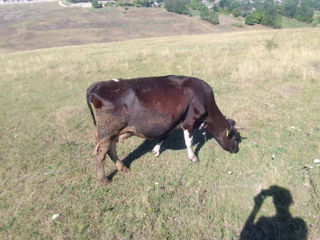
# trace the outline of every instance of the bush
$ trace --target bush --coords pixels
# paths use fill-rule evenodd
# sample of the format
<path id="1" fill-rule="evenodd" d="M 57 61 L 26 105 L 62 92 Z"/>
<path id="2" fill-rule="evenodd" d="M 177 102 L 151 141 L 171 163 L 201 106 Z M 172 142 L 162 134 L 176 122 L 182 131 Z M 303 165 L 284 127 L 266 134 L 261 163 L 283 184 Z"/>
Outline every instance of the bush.
<path id="1" fill-rule="evenodd" d="M 261 23 L 265 13 L 265 10 L 263 8 L 259 8 L 261 9 L 258 9 L 254 12 L 252 16 L 253 16 L 254 20 L 254 22 L 259 24 Z"/>
<path id="2" fill-rule="evenodd" d="M 248 13 L 249 12 L 243 11 L 241 14 L 242 17 L 247 17 Z"/>
<path id="3" fill-rule="evenodd" d="M 116 4 L 117 6 L 122 7 L 130 6 L 134 6 L 135 5 L 131 2 L 125 1 L 117 1 Z"/>
<path id="4" fill-rule="evenodd" d="M 170 12 L 174 12 L 180 14 L 191 15 L 191 14 L 187 6 L 189 4 L 189 0 L 165 0 L 165 6 L 166 10 Z"/>
<path id="5" fill-rule="evenodd" d="M 248 14 L 245 18 L 245 24 L 250 25 L 254 25 L 255 23 L 255 19 L 252 14 Z"/>
<path id="6" fill-rule="evenodd" d="M 317 16 L 313 21 L 312 26 L 315 27 L 319 24 L 320 24 L 320 16 Z"/>
<path id="7" fill-rule="evenodd" d="M 98 0 L 92 0 L 92 7 L 95 8 L 101 8 L 102 6 L 102 4 L 98 3 Z"/>
<path id="8" fill-rule="evenodd" d="M 153 2 L 154 1 L 144 0 L 134 0 L 133 3 L 134 5 L 144 7 L 151 7 L 151 6 Z"/>
<path id="9" fill-rule="evenodd" d="M 200 10 L 200 15 L 201 19 L 202 19 L 209 22 L 213 24 L 219 24 L 219 20 L 218 16 L 215 12 L 208 9 L 208 8 L 205 7 Z"/>
<path id="10" fill-rule="evenodd" d="M 255 11 L 252 15 L 247 15 L 245 23 L 248 25 L 253 25 L 256 23 L 261 24 L 275 28 L 281 28 L 281 16 L 278 14 L 277 9 L 275 6 L 269 6 L 265 8 L 260 8 Z"/>
<path id="11" fill-rule="evenodd" d="M 189 4 L 189 7 L 194 10 L 201 10 L 203 6 L 199 0 L 191 0 Z"/>
<path id="12" fill-rule="evenodd" d="M 105 7 L 114 7 L 116 4 L 113 2 L 107 2 L 102 5 Z"/>
<path id="13" fill-rule="evenodd" d="M 235 17 L 239 17 L 241 14 L 240 10 L 238 9 L 240 8 L 236 8 L 232 10 L 232 15 Z"/>
<path id="14" fill-rule="evenodd" d="M 273 27 L 274 28 L 281 28 L 281 16 L 277 13 L 277 9 L 274 7 L 270 8 L 267 8 L 264 12 L 263 16 L 262 17 L 261 24 Z"/>

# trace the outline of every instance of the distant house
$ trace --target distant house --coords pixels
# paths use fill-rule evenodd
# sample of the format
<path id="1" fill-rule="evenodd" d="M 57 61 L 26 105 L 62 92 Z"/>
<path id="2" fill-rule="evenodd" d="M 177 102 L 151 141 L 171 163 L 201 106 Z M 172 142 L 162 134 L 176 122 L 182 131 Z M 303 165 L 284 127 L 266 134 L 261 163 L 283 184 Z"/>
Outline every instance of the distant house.
<path id="1" fill-rule="evenodd" d="M 205 5 L 208 9 L 212 9 L 214 6 L 215 5 L 217 4 L 215 2 L 211 2 L 206 0 L 202 0 L 201 3 L 201 4 Z"/>
<path id="2" fill-rule="evenodd" d="M 53 2 L 56 0 L 0 0 L 0 4 L 9 4 L 24 3 L 34 3 L 49 2 Z"/>

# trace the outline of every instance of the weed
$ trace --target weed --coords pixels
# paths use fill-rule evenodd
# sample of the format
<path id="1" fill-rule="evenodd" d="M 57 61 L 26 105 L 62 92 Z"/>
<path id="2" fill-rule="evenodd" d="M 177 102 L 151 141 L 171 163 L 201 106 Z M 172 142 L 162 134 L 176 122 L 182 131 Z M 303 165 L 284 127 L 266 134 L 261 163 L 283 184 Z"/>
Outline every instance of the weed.
<path id="1" fill-rule="evenodd" d="M 275 37 L 275 35 L 270 39 L 265 40 L 265 46 L 268 51 L 270 51 L 279 47 L 277 39 Z"/>

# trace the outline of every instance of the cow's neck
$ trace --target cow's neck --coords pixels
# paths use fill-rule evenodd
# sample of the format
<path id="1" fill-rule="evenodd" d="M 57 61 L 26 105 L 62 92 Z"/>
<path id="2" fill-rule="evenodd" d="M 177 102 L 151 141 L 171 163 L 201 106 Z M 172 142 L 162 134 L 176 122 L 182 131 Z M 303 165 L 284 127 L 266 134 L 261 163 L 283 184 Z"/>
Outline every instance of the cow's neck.
<path id="1" fill-rule="evenodd" d="M 225 117 L 218 108 L 214 102 L 213 106 L 210 106 L 208 110 L 208 115 L 207 119 L 208 129 L 213 136 L 219 141 L 219 139 L 228 127 L 227 121 L 226 121 Z"/>

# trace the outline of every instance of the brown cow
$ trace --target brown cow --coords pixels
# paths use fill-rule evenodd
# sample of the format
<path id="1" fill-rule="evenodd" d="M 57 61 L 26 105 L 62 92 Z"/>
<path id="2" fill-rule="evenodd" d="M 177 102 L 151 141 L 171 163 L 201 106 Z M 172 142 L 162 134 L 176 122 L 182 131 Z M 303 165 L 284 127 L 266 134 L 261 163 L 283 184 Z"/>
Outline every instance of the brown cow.
<path id="1" fill-rule="evenodd" d="M 128 170 L 119 159 L 116 152 L 116 144 L 119 139 L 121 141 L 134 135 L 144 138 L 157 138 L 161 141 L 154 147 L 153 152 L 158 156 L 161 144 L 171 131 L 176 128 L 182 128 L 184 132 L 184 137 L 188 152 L 189 159 L 194 162 L 198 160 L 192 150 L 192 131 L 204 125 L 222 147 L 226 150 L 232 153 L 238 153 L 241 140 L 239 132 L 234 128 L 235 121 L 225 118 L 217 107 L 211 87 L 205 82 L 199 79 L 193 77 L 179 76 L 164 76 L 160 77 L 155 77 L 128 79 L 115 79 L 108 81 L 103 81 L 92 84 L 87 91 L 87 101 L 96 129 L 97 144 L 94 153 L 96 157 L 96 164 L 99 182 L 107 183 L 103 162 L 107 153 L 115 164 L 119 171 L 123 171 Z M 92 109 L 91 102 L 96 110 L 96 120 Z"/>

